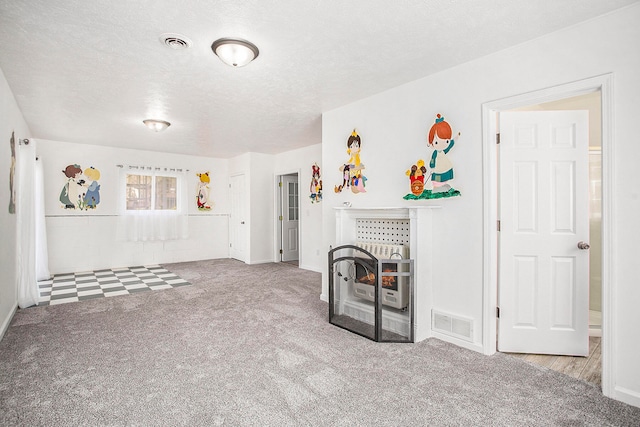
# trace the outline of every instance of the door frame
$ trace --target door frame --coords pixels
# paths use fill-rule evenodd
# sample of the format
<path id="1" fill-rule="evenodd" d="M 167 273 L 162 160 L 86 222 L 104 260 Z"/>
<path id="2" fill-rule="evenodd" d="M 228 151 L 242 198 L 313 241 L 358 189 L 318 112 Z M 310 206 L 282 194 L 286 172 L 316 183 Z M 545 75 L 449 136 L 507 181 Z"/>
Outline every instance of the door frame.
<path id="1" fill-rule="evenodd" d="M 298 260 L 298 264 L 302 265 L 302 237 L 303 228 L 302 201 L 301 168 L 279 171 L 274 174 L 274 214 L 273 218 L 275 223 L 274 228 L 274 252 L 273 262 L 282 262 L 280 253 L 282 234 L 282 225 L 279 219 L 279 215 L 281 215 L 282 203 L 281 199 L 282 195 L 280 187 L 278 185 L 283 175 L 297 174 L 298 178 L 298 198 L 300 207 L 299 211 L 298 230 L 298 247 L 299 251 Z"/>
<path id="2" fill-rule="evenodd" d="M 497 351 L 497 318 L 499 249 L 497 232 L 498 210 L 498 157 L 496 147 L 497 119 L 501 111 L 558 100 L 600 91 L 602 108 L 602 259 L 602 391 L 605 396 L 611 396 L 614 389 L 615 360 L 612 356 L 615 345 L 615 320 L 613 312 L 615 292 L 614 267 L 612 261 L 611 244 L 614 233 L 614 191 L 615 186 L 613 171 L 614 148 L 613 139 L 613 74 L 603 75 L 489 102 L 482 104 L 483 144 L 483 343 L 484 353 L 488 355 L 493 354 Z"/>

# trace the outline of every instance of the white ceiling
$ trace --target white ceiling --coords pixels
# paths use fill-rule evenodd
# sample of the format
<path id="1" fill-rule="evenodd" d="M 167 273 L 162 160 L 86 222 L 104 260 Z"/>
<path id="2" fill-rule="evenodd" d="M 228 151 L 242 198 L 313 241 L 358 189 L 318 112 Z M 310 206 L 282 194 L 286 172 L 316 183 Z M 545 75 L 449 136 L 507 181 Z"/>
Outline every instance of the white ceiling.
<path id="1" fill-rule="evenodd" d="M 321 116 L 323 112 L 636 2 L 630 0 L 255 0 L 0 0 L 0 65 L 34 138 L 227 158 L 246 152 L 278 153 L 321 142 Z M 222 37 L 240 37 L 255 43 L 261 51 L 256 61 L 237 70 L 222 63 L 209 49 L 213 41 Z M 179 33 L 194 41 L 190 49 L 179 51 L 168 48 L 159 41 L 161 33 Z M 173 124 L 165 132 L 153 133 L 141 123 L 148 118 L 167 120 Z"/>

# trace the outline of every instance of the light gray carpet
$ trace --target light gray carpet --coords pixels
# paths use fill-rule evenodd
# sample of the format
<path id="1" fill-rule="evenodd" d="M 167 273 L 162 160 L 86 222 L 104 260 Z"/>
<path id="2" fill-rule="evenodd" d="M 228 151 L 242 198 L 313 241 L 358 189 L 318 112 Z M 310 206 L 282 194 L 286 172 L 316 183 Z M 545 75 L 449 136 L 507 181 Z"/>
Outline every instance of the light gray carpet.
<path id="1" fill-rule="evenodd" d="M 0 426 L 146 425 L 365 426 L 485 425 L 640 426 L 640 409 L 603 397 L 598 389 L 589 384 L 503 354 L 488 357 L 434 339 L 412 345 L 376 343 L 329 324 L 327 304 L 319 300 L 321 275 L 284 264 L 250 265 L 227 259 L 166 265 L 168 269 L 194 284 L 177 289 L 18 310 L 0 346 Z"/>

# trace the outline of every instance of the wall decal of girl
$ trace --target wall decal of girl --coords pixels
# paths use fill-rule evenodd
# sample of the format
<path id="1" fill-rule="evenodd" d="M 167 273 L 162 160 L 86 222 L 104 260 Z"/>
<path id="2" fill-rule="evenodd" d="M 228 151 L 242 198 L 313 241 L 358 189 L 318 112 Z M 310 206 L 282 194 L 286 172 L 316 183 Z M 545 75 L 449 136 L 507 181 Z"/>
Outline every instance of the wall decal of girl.
<path id="1" fill-rule="evenodd" d="M 100 202 L 100 185 L 98 181 L 101 175 L 99 170 L 92 166 L 84 170 L 84 174 L 91 182 L 87 187 L 86 192 L 84 196 L 84 206 L 88 209 L 95 209 Z"/>
<path id="2" fill-rule="evenodd" d="M 431 160 L 429 165 L 432 171 L 431 178 L 433 188 L 433 192 L 442 192 L 450 190 L 451 186 L 447 182 L 453 179 L 454 175 L 453 166 L 447 155 L 456 143 L 452 137 L 452 131 L 450 126 L 439 113 L 429 132 L 428 143 L 433 149 Z M 459 139 L 460 133 L 455 136 Z"/>
<path id="3" fill-rule="evenodd" d="M 403 198 L 407 200 L 446 198 L 460 195 L 460 192 L 452 187 L 450 183 L 454 176 L 454 172 L 453 165 L 447 155 L 454 146 L 455 142 L 450 124 L 444 118 L 441 114 L 437 114 L 435 122 L 430 128 L 428 136 L 428 146 L 433 149 L 430 160 L 428 172 L 424 165 L 424 161 L 420 160 L 409 170 L 405 173 L 410 177 L 411 187 L 411 194 L 407 194 Z M 426 181 L 430 181 L 432 189 L 428 189 Z M 458 132 L 455 139 L 459 140 L 461 134 Z"/>
<path id="4" fill-rule="evenodd" d="M 196 201 L 198 210 L 203 211 L 207 211 L 211 210 L 213 204 L 210 200 L 210 180 L 209 171 L 203 173 L 196 173 L 196 175 L 199 179 L 196 190 Z"/>
<path id="5" fill-rule="evenodd" d="M 84 210 L 85 205 L 84 202 L 84 195 L 85 181 L 82 177 L 82 168 L 77 164 L 70 164 L 61 172 L 65 175 L 66 181 L 59 196 L 59 200 L 65 209 L 79 209 Z"/>
<path id="6" fill-rule="evenodd" d="M 365 183 L 367 179 L 362 173 L 366 166 L 360 161 L 361 143 L 361 139 L 355 128 L 347 140 L 347 154 L 351 156 L 348 161 L 339 168 L 343 175 L 343 183 L 334 187 L 334 191 L 337 193 L 342 192 L 344 188 L 350 188 L 354 194 L 366 192 L 365 187 Z"/>
<path id="7" fill-rule="evenodd" d="M 322 181 L 320 171 L 320 167 L 315 162 L 312 166 L 312 173 L 310 185 L 310 195 L 311 203 L 317 203 L 322 201 Z"/>

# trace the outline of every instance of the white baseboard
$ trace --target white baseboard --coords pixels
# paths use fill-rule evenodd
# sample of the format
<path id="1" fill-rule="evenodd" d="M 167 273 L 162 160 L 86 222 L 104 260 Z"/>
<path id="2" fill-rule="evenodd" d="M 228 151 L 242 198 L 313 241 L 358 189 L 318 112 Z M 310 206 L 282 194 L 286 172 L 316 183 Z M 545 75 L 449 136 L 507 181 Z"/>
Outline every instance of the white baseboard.
<path id="1" fill-rule="evenodd" d="M 269 259 L 265 259 L 267 260 L 252 260 L 248 262 L 245 263 L 249 265 L 265 264 L 269 263 L 273 263 L 273 260 Z"/>
<path id="2" fill-rule="evenodd" d="M 437 332 L 432 330 L 431 335 L 432 338 L 436 338 L 443 341 L 474 351 L 484 354 L 484 350 L 481 344 L 474 343 L 470 342 L 450 336 Z"/>
<path id="3" fill-rule="evenodd" d="M 1 341 L 10 324 L 13 317 L 18 307 L 18 306 L 17 302 L 15 302 L 13 307 L 12 308 L 9 312 L 7 316 L 4 320 L 1 327 L 0 328 L 0 341 Z"/>
<path id="4" fill-rule="evenodd" d="M 299 265 L 299 268 L 315 272 L 320 273 L 322 273 L 322 270 L 314 266 L 306 265 Z"/>
<path id="5" fill-rule="evenodd" d="M 611 397 L 615 399 L 636 407 L 640 407 L 640 392 L 628 389 L 620 386 L 615 386 L 615 395 Z"/>

